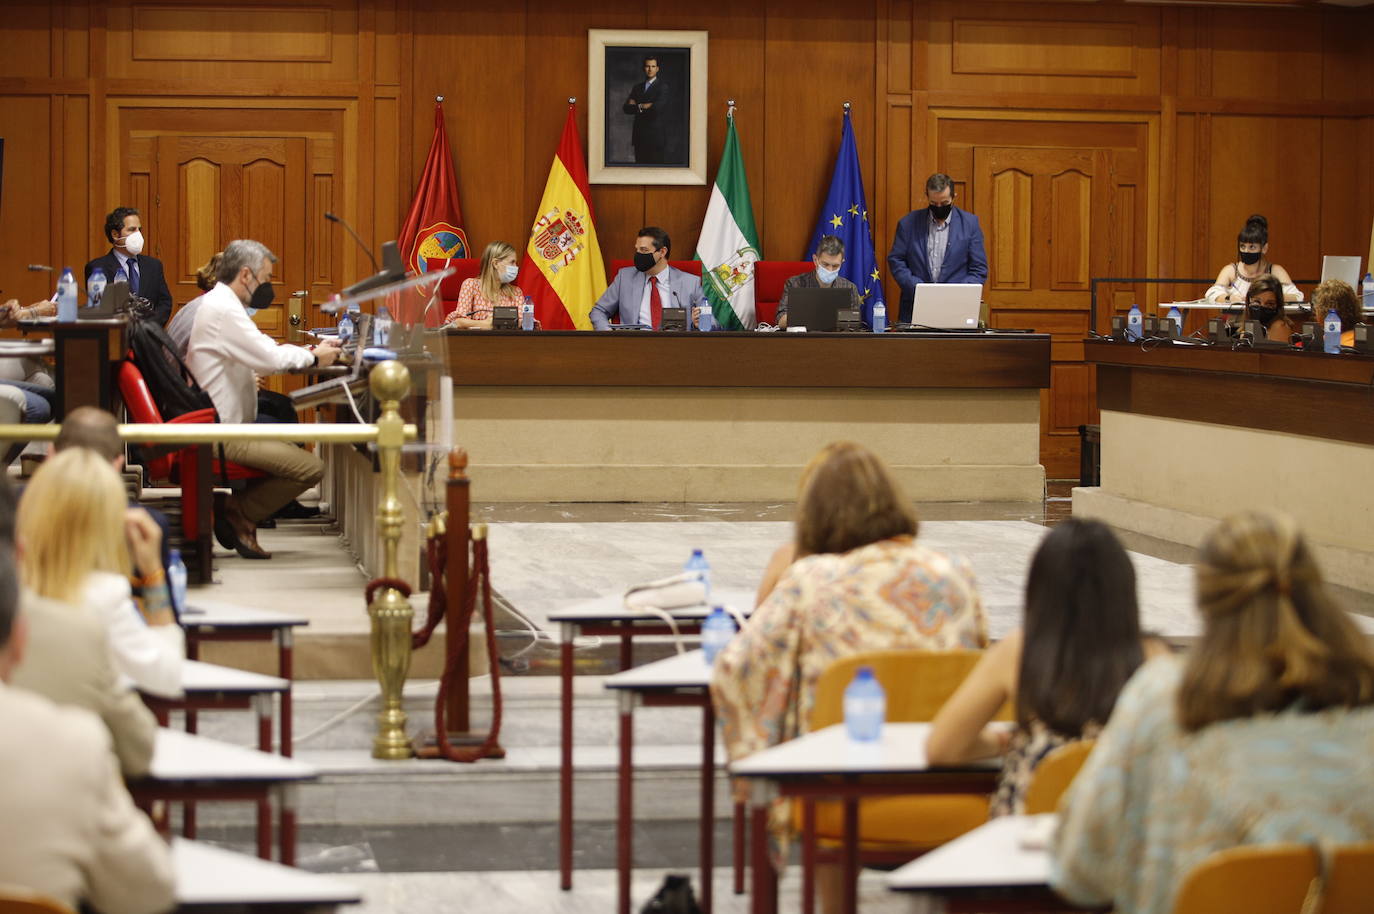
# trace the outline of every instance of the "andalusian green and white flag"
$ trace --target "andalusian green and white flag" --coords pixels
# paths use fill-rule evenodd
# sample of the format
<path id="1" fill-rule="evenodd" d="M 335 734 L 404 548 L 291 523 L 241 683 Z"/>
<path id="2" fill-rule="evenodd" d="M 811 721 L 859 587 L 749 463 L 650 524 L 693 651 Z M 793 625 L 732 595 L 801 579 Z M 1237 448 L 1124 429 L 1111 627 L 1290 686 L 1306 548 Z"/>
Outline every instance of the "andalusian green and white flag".
<path id="1" fill-rule="evenodd" d="M 703 290 L 721 327 L 728 330 L 751 329 L 756 325 L 754 265 L 761 257 L 743 159 L 740 150 L 732 109 L 728 117 L 728 131 L 721 160 L 697 248 L 696 259 L 702 262 Z"/>

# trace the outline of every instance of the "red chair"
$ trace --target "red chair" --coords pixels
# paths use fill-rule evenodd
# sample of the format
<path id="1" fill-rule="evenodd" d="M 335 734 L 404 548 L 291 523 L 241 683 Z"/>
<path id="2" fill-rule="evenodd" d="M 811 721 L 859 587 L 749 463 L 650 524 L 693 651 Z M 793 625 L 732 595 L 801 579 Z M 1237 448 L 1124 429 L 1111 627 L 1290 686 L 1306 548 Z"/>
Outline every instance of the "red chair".
<path id="1" fill-rule="evenodd" d="M 439 292 L 443 307 L 441 311 L 433 308 L 426 316 L 426 327 L 436 327 L 441 325 L 447 314 L 452 312 L 456 306 L 462 283 L 467 279 L 477 277 L 480 273 L 480 259 L 474 258 L 449 259 L 444 258 L 426 258 L 427 272 L 439 272 L 451 266 L 457 272 L 441 281 Z"/>
<path id="2" fill-rule="evenodd" d="M 209 579 L 211 548 L 211 519 L 210 496 L 213 478 L 240 480 L 262 478 L 269 475 L 260 470 L 230 462 L 221 463 L 218 459 L 209 459 L 209 472 L 201 472 L 205 462 L 200 459 L 202 446 L 192 445 L 161 454 L 158 448 L 145 446 L 146 452 L 152 455 L 146 460 L 145 468 L 150 480 L 177 484 L 181 487 L 182 528 L 184 538 L 198 544 L 199 571 L 205 580 Z M 214 409 L 196 410 L 168 420 L 163 419 L 144 377 L 130 356 L 120 364 L 118 378 L 120 393 L 130 419 L 136 424 L 206 424 L 217 420 Z"/>
<path id="3" fill-rule="evenodd" d="M 813 271 L 816 267 L 811 260 L 804 261 L 760 261 L 755 264 L 755 308 L 757 321 L 776 325 L 776 314 L 786 280 L 796 275 Z"/>

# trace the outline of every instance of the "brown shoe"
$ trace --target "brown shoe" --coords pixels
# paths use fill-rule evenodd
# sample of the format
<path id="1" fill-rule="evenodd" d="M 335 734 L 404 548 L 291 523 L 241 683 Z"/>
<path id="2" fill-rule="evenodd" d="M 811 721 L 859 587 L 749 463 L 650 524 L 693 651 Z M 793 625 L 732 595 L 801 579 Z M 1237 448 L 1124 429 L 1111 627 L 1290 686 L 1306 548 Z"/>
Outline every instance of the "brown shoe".
<path id="1" fill-rule="evenodd" d="M 258 544 L 256 536 L 256 524 L 244 515 L 235 497 L 231 496 L 225 500 L 224 515 L 234 535 L 233 547 L 239 556 L 248 559 L 269 559 L 273 556 Z"/>

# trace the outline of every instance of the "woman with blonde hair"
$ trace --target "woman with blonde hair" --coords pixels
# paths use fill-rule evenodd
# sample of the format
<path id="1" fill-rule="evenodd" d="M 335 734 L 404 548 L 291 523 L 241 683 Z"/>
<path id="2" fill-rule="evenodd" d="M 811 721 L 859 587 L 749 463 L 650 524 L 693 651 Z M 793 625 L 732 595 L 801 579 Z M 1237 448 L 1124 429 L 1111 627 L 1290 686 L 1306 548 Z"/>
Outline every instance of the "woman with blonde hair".
<path id="1" fill-rule="evenodd" d="M 1311 299 L 1314 320 L 1322 324 L 1328 311 L 1334 310 L 1339 316 L 1342 328 L 1341 343 L 1342 347 L 1353 347 L 1355 343 L 1355 325 L 1363 323 L 1363 312 L 1361 300 L 1354 289 L 1342 279 L 1328 279 L 1317 286 L 1313 291 Z"/>
<path id="2" fill-rule="evenodd" d="M 1127 684 L 1090 758 L 1061 803 L 1061 826 L 1052 848 L 1052 886 L 1072 903 L 1132 914 L 1166 914 L 1188 872 L 1215 851 L 1243 844 L 1350 842 L 1374 840 L 1374 793 L 1364 787 L 1374 781 L 1374 654 L 1366 637 L 1328 594 L 1311 552 L 1293 519 L 1279 513 L 1257 512 L 1228 517 L 1203 543 L 1196 569 L 1197 599 L 1204 630 L 1187 657 L 1150 660 Z"/>
<path id="3" fill-rule="evenodd" d="M 87 448 L 70 448 L 53 455 L 43 463 L 25 489 L 17 512 L 16 533 L 22 584 L 37 595 L 72 605 L 74 611 L 94 612 L 108 627 L 116 671 L 130 678 L 140 690 L 171 698 L 181 695 L 185 638 L 174 617 L 160 557 L 161 530 L 143 509 L 129 507 L 123 483 L 109 462 Z M 134 566 L 157 570 L 136 582 L 144 593 L 141 607 L 133 601 L 130 575 Z"/>
<path id="4" fill-rule="evenodd" d="M 517 252 L 509 243 L 495 241 L 487 245 L 482 256 L 479 276 L 467 279 L 462 284 L 455 309 L 447 315 L 445 322 L 448 326 L 469 329 L 492 329 L 492 309 L 496 306 L 519 306 L 524 301 L 524 293 L 514 283 L 518 275 Z"/>

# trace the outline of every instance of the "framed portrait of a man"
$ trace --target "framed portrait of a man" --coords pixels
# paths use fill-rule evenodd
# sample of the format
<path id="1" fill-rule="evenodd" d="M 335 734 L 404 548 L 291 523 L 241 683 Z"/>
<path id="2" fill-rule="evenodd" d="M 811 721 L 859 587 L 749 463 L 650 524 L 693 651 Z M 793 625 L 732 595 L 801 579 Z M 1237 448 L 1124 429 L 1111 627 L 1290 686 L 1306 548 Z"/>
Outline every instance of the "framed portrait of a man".
<path id="1" fill-rule="evenodd" d="M 592 183 L 706 185 L 706 105 L 708 32 L 702 31 L 594 30 L 589 30 L 589 178 Z"/>

